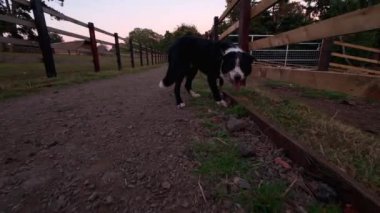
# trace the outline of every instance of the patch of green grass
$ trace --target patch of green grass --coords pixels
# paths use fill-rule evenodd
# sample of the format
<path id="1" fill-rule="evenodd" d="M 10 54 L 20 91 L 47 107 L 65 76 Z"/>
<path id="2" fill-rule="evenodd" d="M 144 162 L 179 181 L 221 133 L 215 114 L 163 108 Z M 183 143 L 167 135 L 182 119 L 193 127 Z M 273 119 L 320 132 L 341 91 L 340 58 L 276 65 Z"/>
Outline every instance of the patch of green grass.
<path id="1" fill-rule="evenodd" d="M 309 98 L 318 99 L 326 99 L 338 101 L 346 100 L 350 97 L 348 95 L 340 92 L 330 91 L 313 89 L 309 88 L 302 88 L 301 91 L 302 91 L 301 96 Z"/>
<path id="2" fill-rule="evenodd" d="M 264 183 L 256 189 L 242 191 L 234 198 L 235 202 L 239 203 L 246 207 L 249 212 L 255 212 L 270 213 L 281 212 L 283 205 L 285 201 L 283 194 L 286 189 L 285 183 L 281 182 L 275 182 L 273 183 L 269 182 Z"/>
<path id="3" fill-rule="evenodd" d="M 311 213 L 340 213 L 342 212 L 341 207 L 335 204 L 326 204 L 316 203 L 308 208 L 308 212 Z"/>
<path id="4" fill-rule="evenodd" d="M 286 88 L 293 87 L 292 84 L 286 82 L 280 81 L 270 80 L 268 80 L 264 82 L 265 87 L 266 86 L 274 89 L 279 88 Z"/>
<path id="5" fill-rule="evenodd" d="M 265 81 L 264 85 L 273 89 L 281 88 L 285 88 L 290 89 L 294 91 L 300 92 L 300 95 L 307 98 L 318 99 L 325 99 L 339 101 L 346 100 L 350 98 L 347 94 L 340 92 L 316 89 L 305 87 L 298 85 L 286 82 L 281 81 L 267 80 L 269 81 Z"/>
<path id="6" fill-rule="evenodd" d="M 245 108 L 240 105 L 234 105 L 234 106 L 227 108 L 225 112 L 228 114 L 233 115 L 238 118 L 246 117 L 250 114 L 249 113 Z"/>
<path id="7" fill-rule="evenodd" d="M 110 78 L 122 74 L 139 72 L 145 69 L 150 69 L 157 66 L 138 67 L 134 69 L 128 68 L 129 66 L 127 61 L 123 61 L 124 68 L 121 72 L 116 70 L 116 57 L 104 56 L 100 57 L 101 71 L 97 73 L 93 71 L 92 56 L 80 55 L 73 56 L 65 55 L 55 55 L 56 68 L 57 72 L 57 77 L 48 79 L 45 73 L 44 67 L 39 54 L 2 53 L 0 60 L 0 100 L 16 97 L 39 91 L 44 88 L 49 87 L 56 87 L 86 82 L 93 80 Z"/>
<path id="8" fill-rule="evenodd" d="M 199 161 L 201 165 L 196 169 L 196 172 L 208 178 L 213 180 L 217 180 L 226 176 L 230 177 L 234 175 L 242 175 L 246 174 L 250 167 L 249 163 L 239 157 L 239 153 L 236 147 L 232 144 L 224 144 L 219 142 L 213 141 L 203 143 L 198 143 L 194 145 L 194 151 L 197 161 Z"/>

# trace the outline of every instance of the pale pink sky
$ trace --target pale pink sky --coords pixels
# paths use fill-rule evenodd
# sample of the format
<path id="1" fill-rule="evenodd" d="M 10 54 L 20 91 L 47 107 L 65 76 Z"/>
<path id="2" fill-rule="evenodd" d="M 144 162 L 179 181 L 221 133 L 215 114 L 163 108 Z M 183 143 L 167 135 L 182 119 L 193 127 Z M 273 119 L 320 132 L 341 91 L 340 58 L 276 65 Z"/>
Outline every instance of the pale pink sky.
<path id="1" fill-rule="evenodd" d="M 214 16 L 220 16 L 225 8 L 225 0 L 65 0 L 63 8 L 57 3 L 51 2 L 47 4 L 52 7 L 68 16 L 86 23 L 93 22 L 96 27 L 100 28 L 112 33 L 116 32 L 123 37 L 127 36 L 130 31 L 137 27 L 151 29 L 157 33 L 164 34 L 166 30 L 173 31 L 179 25 L 183 23 L 195 25 L 199 32 L 203 33 L 211 28 Z M 65 21 L 57 21 L 46 15 L 48 26 L 49 26 L 83 35 L 88 36 L 88 29 Z M 97 38 L 108 41 L 113 42 L 113 38 L 108 36 L 97 33 Z M 74 40 L 68 38 L 64 40 Z"/>

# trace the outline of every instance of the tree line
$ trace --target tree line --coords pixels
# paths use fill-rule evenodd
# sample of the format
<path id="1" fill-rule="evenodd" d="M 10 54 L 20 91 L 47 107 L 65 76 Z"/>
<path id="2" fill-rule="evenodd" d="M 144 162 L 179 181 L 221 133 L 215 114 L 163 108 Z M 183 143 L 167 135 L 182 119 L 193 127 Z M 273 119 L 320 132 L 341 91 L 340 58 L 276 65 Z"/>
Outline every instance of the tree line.
<path id="1" fill-rule="evenodd" d="M 280 0 L 279 3 L 270 8 L 259 16 L 253 19 L 250 24 L 250 33 L 255 34 L 277 34 L 283 32 L 318 21 L 363 8 L 380 3 L 380 0 L 308 0 L 298 1 Z M 186 35 L 193 35 L 200 36 L 201 34 L 194 25 L 181 24 L 172 32 L 166 31 L 164 35 L 155 32 L 151 29 L 141 28 L 136 28 L 130 32 L 128 38 L 132 38 L 136 42 L 140 42 L 148 46 L 162 51 L 166 51 L 176 38 Z M 37 38 L 35 31 L 29 28 L 0 21 L 0 34 L 17 38 L 21 38 L 31 40 L 36 40 Z M 359 33 L 337 38 L 349 42 L 374 47 L 379 47 L 380 43 L 380 30 Z M 11 0 L 0 0 L 0 14 L 5 14 L 10 15 L 27 20 L 32 20 L 29 9 Z M 223 32 L 226 28 L 239 19 L 239 9 L 237 6 L 226 19 L 220 24 L 219 33 Z M 53 33 L 51 35 L 52 41 L 57 42 L 62 41 L 62 37 Z M 251 0 L 252 5 L 258 4 L 260 0 Z M 348 54 L 357 54 L 356 50 L 349 50 Z M 64 0 L 47 0 L 59 2 L 63 5 Z M 233 1 L 231 0 L 226 0 L 226 7 Z M 210 29 L 212 21 L 210 19 Z"/>

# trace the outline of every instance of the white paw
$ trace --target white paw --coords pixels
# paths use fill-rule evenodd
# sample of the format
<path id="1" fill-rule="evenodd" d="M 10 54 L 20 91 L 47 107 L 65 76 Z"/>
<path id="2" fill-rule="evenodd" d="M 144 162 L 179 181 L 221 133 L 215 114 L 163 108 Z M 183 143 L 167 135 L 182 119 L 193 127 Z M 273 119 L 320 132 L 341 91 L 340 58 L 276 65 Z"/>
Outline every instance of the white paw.
<path id="1" fill-rule="evenodd" d="M 228 107 L 228 103 L 226 101 L 222 100 L 221 101 L 217 101 L 216 104 L 220 106 L 227 107 Z"/>
<path id="2" fill-rule="evenodd" d="M 177 109 L 181 109 L 185 107 L 186 106 L 185 103 L 181 103 L 177 105 Z"/>
<path id="3" fill-rule="evenodd" d="M 163 81 L 160 81 L 159 86 L 159 88 L 165 88 L 165 84 L 164 86 Z"/>
<path id="4" fill-rule="evenodd" d="M 191 90 L 189 91 L 190 95 L 194 98 L 197 98 L 201 96 L 201 95 Z"/>

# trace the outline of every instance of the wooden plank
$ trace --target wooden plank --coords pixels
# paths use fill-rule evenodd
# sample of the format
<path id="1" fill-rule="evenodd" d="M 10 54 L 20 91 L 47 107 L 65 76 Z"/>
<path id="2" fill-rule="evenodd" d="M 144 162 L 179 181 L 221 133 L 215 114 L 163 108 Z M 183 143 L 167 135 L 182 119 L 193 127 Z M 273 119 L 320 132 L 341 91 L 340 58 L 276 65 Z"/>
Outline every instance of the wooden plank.
<path id="1" fill-rule="evenodd" d="M 60 34 L 72 37 L 82 39 L 89 41 L 91 39 L 88 37 L 73 33 L 58 29 L 51 27 L 47 27 L 49 32 L 53 32 L 59 34 Z"/>
<path id="2" fill-rule="evenodd" d="M 25 6 L 29 6 L 30 8 L 30 2 L 29 2 L 25 0 L 13 0 L 13 1 L 23 5 Z"/>
<path id="3" fill-rule="evenodd" d="M 113 47 L 114 43 L 109 42 L 97 39 L 96 38 L 96 42 L 101 43 L 99 44 L 112 45 Z"/>
<path id="4" fill-rule="evenodd" d="M 87 28 L 88 27 L 86 23 L 80 21 L 73 18 L 67 16 L 59 12 L 49 8 L 45 7 L 43 9 L 44 12 L 49 14 L 53 16 L 55 16 L 63 20 L 68 21 L 73 23 Z"/>
<path id="5" fill-rule="evenodd" d="M 274 47 L 314 40 L 341 35 L 366 31 L 380 28 L 379 13 L 380 15 L 380 4 L 374 6 L 352 12 L 348 13 L 302 27 L 289 31 L 270 37 L 258 40 L 250 43 L 250 49 L 261 49 L 265 48 Z"/>
<path id="6" fill-rule="evenodd" d="M 235 31 L 239 28 L 239 21 L 237 21 L 234 23 L 226 30 L 220 35 L 219 39 L 222 40 L 228 36 L 230 34 Z"/>
<path id="7" fill-rule="evenodd" d="M 259 15 L 270 7 L 274 5 L 278 0 L 263 0 L 251 8 L 250 17 L 251 19 Z M 224 39 L 225 38 L 230 34 L 239 28 L 239 21 L 237 21 L 234 23 L 226 30 L 220 35 L 220 40 Z"/>
<path id="8" fill-rule="evenodd" d="M 3 21 L 10 23 L 21 25 L 33 28 L 35 28 L 35 26 L 34 22 L 29 21 L 20 19 L 12 16 L 4 15 L 0 15 L 0 20 Z"/>
<path id="9" fill-rule="evenodd" d="M 334 41 L 334 44 L 338 45 L 352 48 L 361 50 L 368 51 L 376 53 L 380 53 L 380 49 L 368 47 L 359 45 L 353 44 L 348 43 L 339 41 Z"/>
<path id="10" fill-rule="evenodd" d="M 13 38 L 9 38 L 0 36 L 0 43 L 9 43 L 13 44 L 29 46 L 38 47 L 38 42 L 34 41 L 25 40 Z"/>
<path id="11" fill-rule="evenodd" d="M 108 35 L 114 37 L 114 34 L 106 31 L 99 28 L 96 28 L 95 26 L 95 31 Z"/>
<path id="12" fill-rule="evenodd" d="M 297 164 L 305 169 L 305 172 L 313 178 L 321 180 L 327 183 L 335 189 L 338 193 L 340 198 L 346 203 L 350 203 L 361 212 L 380 212 L 380 198 L 375 194 L 367 189 L 361 184 L 345 173 L 341 171 L 338 167 L 328 162 L 324 158 L 285 133 L 284 131 L 277 126 L 272 124 L 271 122 L 257 111 L 250 100 L 244 97 L 237 97 L 227 93 L 226 96 L 231 98 L 233 102 L 238 103 L 248 110 L 252 118 L 265 135 L 267 135 L 276 146 L 284 149 L 286 155 Z"/>
<path id="13" fill-rule="evenodd" d="M 251 19 L 259 15 L 263 12 L 267 10 L 268 8 L 272 6 L 278 2 L 278 0 L 263 0 L 256 5 L 251 8 L 251 16 L 250 14 Z"/>
<path id="14" fill-rule="evenodd" d="M 378 74 L 376 75 L 380 74 L 380 71 L 372 70 L 364 68 L 358 67 L 347 65 L 340 64 L 331 62 L 329 65 L 333 67 L 341 68 L 355 71 L 359 71 L 363 73 L 364 72 L 372 74 Z"/>
<path id="15" fill-rule="evenodd" d="M 228 6 L 226 10 L 222 13 L 223 14 L 219 17 L 218 22 L 221 23 L 226 17 L 235 7 L 240 0 L 233 0 Z"/>
<path id="16" fill-rule="evenodd" d="M 372 59 L 371 59 L 360 57 L 349 55 L 342 54 L 340 53 L 334 53 L 336 52 L 332 53 L 332 56 L 343 58 L 351 59 L 353 60 L 365 62 L 377 64 L 380 64 L 380 61 Z"/>

